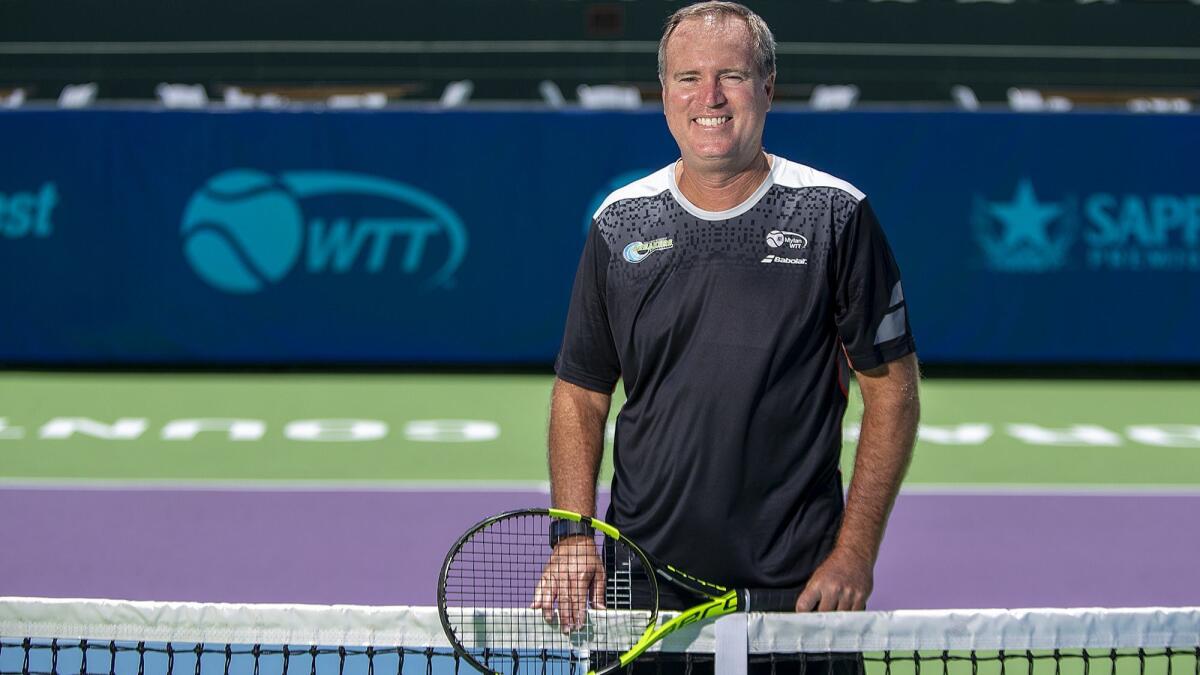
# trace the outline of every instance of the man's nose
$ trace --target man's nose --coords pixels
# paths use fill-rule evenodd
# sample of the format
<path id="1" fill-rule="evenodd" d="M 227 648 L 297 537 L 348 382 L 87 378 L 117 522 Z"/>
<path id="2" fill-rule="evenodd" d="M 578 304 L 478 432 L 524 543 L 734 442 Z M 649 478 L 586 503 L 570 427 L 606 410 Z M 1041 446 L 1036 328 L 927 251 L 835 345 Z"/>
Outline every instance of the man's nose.
<path id="1" fill-rule="evenodd" d="M 707 107 L 712 108 L 718 107 L 725 104 L 726 100 L 719 78 L 703 83 L 700 95 L 700 102 Z"/>

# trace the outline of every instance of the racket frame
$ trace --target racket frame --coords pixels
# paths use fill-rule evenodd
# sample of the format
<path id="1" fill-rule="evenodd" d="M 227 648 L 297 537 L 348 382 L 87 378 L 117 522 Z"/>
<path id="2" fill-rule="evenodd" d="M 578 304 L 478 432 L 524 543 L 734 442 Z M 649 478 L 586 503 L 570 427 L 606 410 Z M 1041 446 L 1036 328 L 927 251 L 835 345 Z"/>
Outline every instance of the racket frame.
<path id="1" fill-rule="evenodd" d="M 570 511 L 552 508 L 529 508 L 508 511 L 487 518 L 474 525 L 458 539 L 448 553 L 440 570 L 437 596 L 439 615 L 445 633 L 456 653 L 481 672 L 504 675 L 482 663 L 462 645 L 449 618 L 445 588 L 451 565 L 456 555 L 474 535 L 499 521 L 525 515 L 564 519 L 587 524 L 615 542 L 622 543 L 638 557 L 647 574 L 651 589 L 652 604 L 647 628 L 636 642 L 611 663 L 599 670 L 589 670 L 587 675 L 602 675 L 626 666 L 662 639 L 686 626 L 743 610 L 743 598 L 740 592 L 699 579 L 651 557 L 636 544 L 623 536 L 618 529 L 601 520 Z M 659 577 L 690 593 L 707 600 L 685 610 L 659 625 Z"/>

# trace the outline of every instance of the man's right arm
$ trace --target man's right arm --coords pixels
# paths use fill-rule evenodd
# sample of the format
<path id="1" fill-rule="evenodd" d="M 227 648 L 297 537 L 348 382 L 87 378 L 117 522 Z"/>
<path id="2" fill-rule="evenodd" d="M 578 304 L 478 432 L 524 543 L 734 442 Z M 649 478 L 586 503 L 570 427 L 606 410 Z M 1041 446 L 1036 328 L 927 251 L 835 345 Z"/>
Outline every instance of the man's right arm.
<path id="1" fill-rule="evenodd" d="M 595 515 L 596 484 L 604 446 L 605 427 L 612 397 L 556 378 L 551 401 L 548 457 L 551 481 L 551 500 L 554 507 L 591 516 Z M 547 623 L 557 622 L 563 631 L 575 630 L 584 626 L 587 606 L 604 607 L 605 572 L 594 542 L 589 537 L 575 536 L 563 539 L 554 549 L 535 591 L 531 607 L 540 609 Z"/>
<path id="2" fill-rule="evenodd" d="M 584 515 L 595 516 L 597 478 L 604 449 L 605 432 L 611 401 L 611 395 L 587 389 L 556 378 L 553 390 L 550 414 L 548 459 L 551 484 L 551 502 L 554 507 L 576 512 Z"/>

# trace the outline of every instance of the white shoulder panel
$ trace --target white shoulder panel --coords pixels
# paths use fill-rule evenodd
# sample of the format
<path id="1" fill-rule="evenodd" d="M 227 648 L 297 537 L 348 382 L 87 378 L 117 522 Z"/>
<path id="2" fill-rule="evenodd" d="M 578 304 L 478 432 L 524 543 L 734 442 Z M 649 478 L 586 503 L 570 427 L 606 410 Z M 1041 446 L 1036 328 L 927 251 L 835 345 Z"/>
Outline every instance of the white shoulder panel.
<path id="1" fill-rule="evenodd" d="M 670 172 L 674 164 L 665 167 L 646 177 L 633 182 L 610 193 L 593 215 L 593 219 L 597 218 L 602 212 L 617 201 L 634 198 L 655 196 L 670 189 L 671 184 L 670 177 Z"/>
<path id="2" fill-rule="evenodd" d="M 787 160 L 777 156 L 776 159 L 782 161 L 778 171 L 773 172 L 776 184 L 785 187 L 795 188 L 810 187 L 830 187 L 842 190 L 852 195 L 858 201 L 865 199 L 865 194 L 850 183 L 841 179 L 808 166 Z"/>

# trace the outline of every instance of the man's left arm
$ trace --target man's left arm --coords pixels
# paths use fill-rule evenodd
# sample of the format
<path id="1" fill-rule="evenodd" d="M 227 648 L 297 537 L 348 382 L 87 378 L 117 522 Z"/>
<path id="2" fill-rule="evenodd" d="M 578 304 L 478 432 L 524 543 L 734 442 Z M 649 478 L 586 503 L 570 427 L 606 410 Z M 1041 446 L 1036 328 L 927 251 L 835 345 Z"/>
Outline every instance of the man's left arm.
<path id="1" fill-rule="evenodd" d="M 912 455 L 920 409 L 918 390 L 919 371 L 915 354 L 910 354 L 875 368 L 858 372 L 856 376 L 863 399 L 864 410 L 854 469 L 848 494 L 842 523 L 832 552 L 814 572 L 797 600 L 796 611 L 864 610 L 873 586 L 873 571 L 887 521 Z"/>

